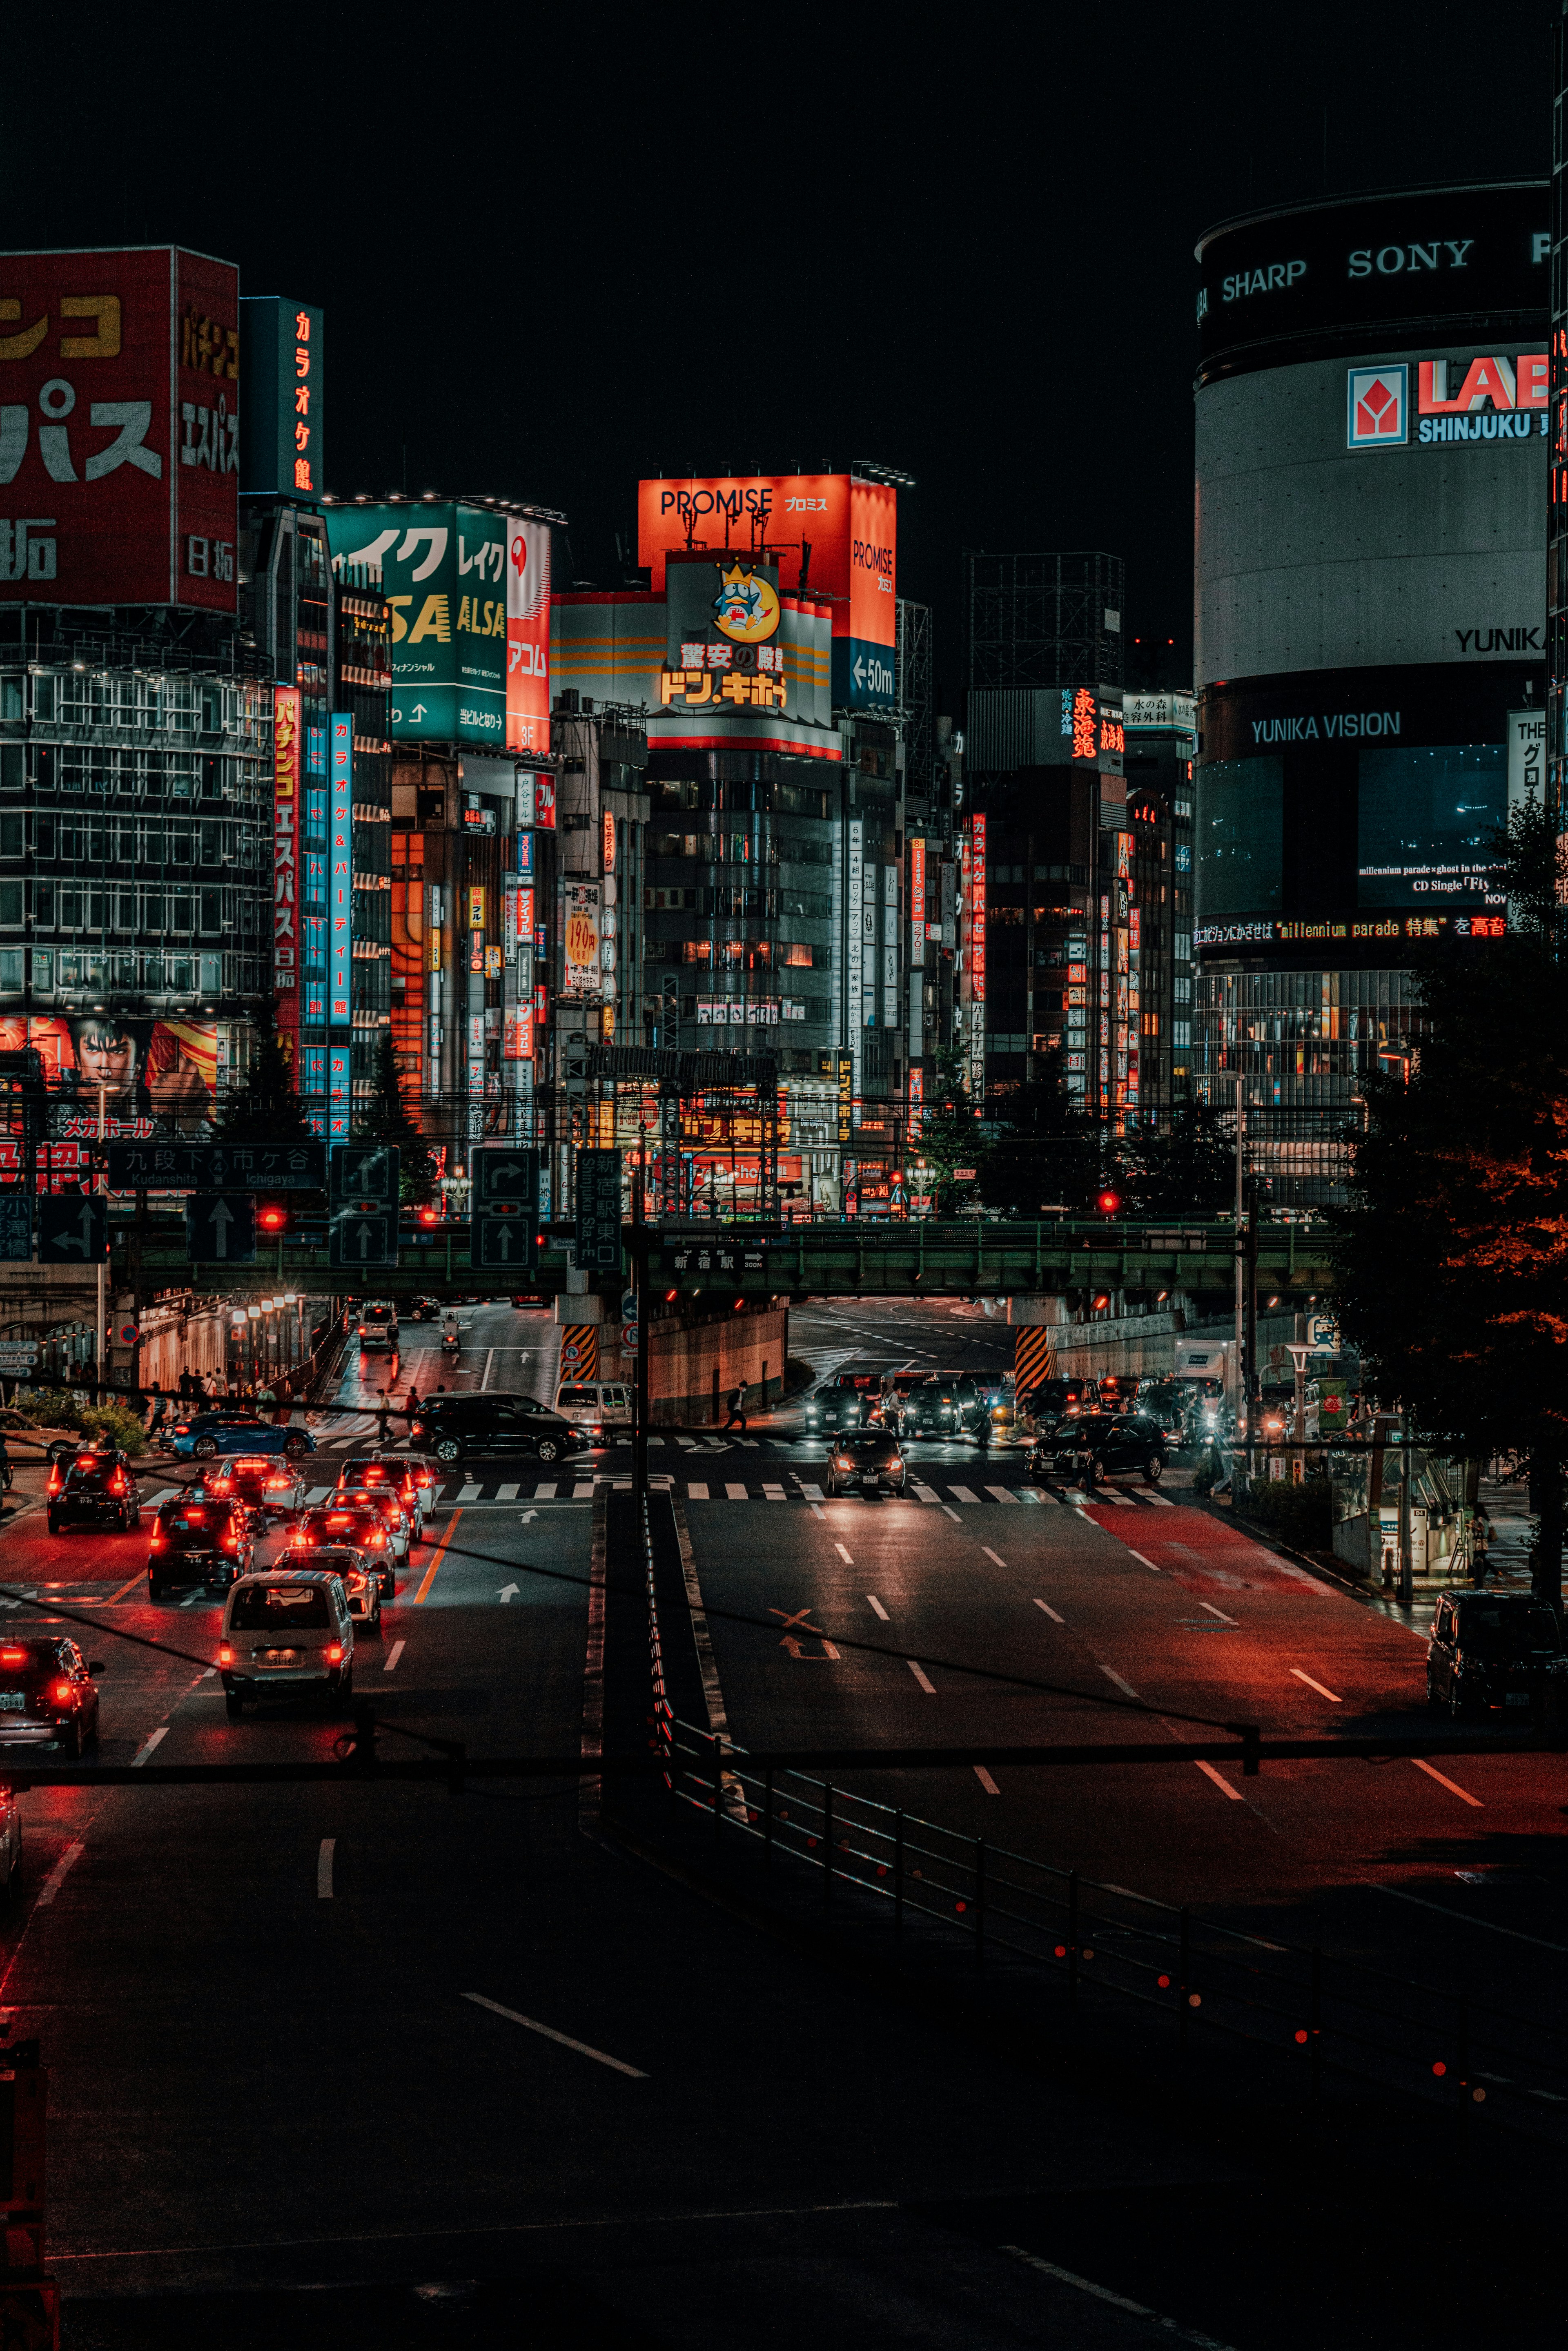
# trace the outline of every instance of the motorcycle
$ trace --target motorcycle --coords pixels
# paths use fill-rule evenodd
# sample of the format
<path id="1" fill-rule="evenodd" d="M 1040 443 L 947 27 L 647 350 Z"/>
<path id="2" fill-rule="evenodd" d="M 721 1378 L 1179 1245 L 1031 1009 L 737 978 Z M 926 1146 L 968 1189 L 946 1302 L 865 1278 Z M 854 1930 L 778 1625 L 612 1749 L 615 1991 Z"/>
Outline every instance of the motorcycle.
<path id="1" fill-rule="evenodd" d="M 455 1360 L 460 1352 L 460 1338 L 457 1330 L 447 1330 L 443 1332 L 441 1342 L 441 1351 L 444 1356 Z"/>

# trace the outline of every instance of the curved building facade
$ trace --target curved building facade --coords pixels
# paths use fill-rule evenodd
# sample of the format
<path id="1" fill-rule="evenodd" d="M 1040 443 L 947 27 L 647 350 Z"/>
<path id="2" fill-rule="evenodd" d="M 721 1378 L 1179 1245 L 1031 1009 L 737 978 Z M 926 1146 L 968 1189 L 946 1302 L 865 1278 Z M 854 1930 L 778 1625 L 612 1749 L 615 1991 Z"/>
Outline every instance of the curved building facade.
<path id="1" fill-rule="evenodd" d="M 1197 1092 L 1227 1104 L 1240 1074 L 1253 1121 L 1272 1135 L 1276 1198 L 1318 1198 L 1337 1173 L 1329 1134 L 1369 1070 L 1406 1052 L 1419 1022 L 1406 962 L 1412 941 L 1448 936 L 1481 959 L 1507 919 L 1488 841 L 1514 798 L 1541 788 L 1545 749 L 1545 587 L 1550 205 L 1546 181 L 1422 189 L 1275 210 L 1219 225 L 1200 240 L 1196 443 L 1196 671 L 1199 694 L 1195 842 L 1193 1082 Z"/>

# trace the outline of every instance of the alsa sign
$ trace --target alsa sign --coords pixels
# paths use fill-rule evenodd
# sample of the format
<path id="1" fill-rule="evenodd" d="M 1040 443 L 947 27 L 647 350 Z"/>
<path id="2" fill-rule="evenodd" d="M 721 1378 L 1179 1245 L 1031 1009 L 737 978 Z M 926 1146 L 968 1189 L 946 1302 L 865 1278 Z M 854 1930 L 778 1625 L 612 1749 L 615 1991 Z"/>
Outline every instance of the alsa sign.
<path id="1" fill-rule="evenodd" d="M 238 272 L 232 265 L 175 248 L 20 254 L 0 256 L 0 600 L 193 606 L 232 615 L 236 610 L 235 550 L 239 476 L 240 354 Z"/>
<path id="2" fill-rule="evenodd" d="M 1424 360 L 1416 364 L 1416 431 L 1412 434 L 1407 362 L 1351 368 L 1347 372 L 1347 446 L 1353 450 L 1400 448 L 1412 445 L 1546 437 L 1549 355 L 1541 353 Z"/>

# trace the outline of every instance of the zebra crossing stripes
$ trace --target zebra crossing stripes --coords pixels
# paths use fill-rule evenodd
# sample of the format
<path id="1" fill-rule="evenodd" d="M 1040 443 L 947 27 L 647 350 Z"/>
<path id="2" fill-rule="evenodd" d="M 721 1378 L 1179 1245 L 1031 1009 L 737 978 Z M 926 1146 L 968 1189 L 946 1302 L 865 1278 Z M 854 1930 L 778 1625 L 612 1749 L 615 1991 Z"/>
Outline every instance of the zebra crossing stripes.
<path id="1" fill-rule="evenodd" d="M 988 1484 L 981 1492 L 966 1485 L 950 1485 L 945 1491 L 916 1481 L 904 1499 L 923 1507 L 988 1509 L 998 1506 L 1055 1509 L 1065 1505 L 1134 1508 L 1176 1507 L 1169 1499 L 1143 1489 L 1126 1493 L 1103 1485 L 1091 1492 L 1068 1488 L 1058 1493 L 1039 1486 Z M 631 1477 L 604 1469 L 592 1478 L 580 1478 L 563 1491 L 561 1481 L 546 1479 L 530 1488 L 520 1480 L 489 1484 L 474 1478 L 448 1482 L 435 1500 L 438 1509 L 485 1502 L 497 1507 L 518 1500 L 588 1503 L 600 1487 L 619 1492 L 633 1490 Z M 687 1502 L 803 1502 L 821 1506 L 829 1499 L 820 1483 L 791 1473 L 789 1481 L 769 1480 L 754 1485 L 733 1479 L 717 1488 L 699 1480 L 682 1485 L 669 1475 L 657 1475 L 649 1482 L 660 1490 L 681 1494 Z M 313 1489 L 308 1499 L 312 1505 L 336 1489 Z"/>

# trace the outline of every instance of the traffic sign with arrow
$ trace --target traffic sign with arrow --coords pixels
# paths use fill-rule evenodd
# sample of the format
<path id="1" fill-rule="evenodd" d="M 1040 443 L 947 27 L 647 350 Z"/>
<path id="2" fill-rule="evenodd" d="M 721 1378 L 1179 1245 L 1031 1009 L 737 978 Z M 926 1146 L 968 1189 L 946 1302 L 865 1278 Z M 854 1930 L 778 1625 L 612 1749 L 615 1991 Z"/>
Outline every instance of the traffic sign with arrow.
<path id="1" fill-rule="evenodd" d="M 334 1144 L 329 1156 L 329 1264 L 336 1270 L 357 1270 L 396 1267 L 401 1165 L 401 1150 L 393 1145 Z"/>
<path id="2" fill-rule="evenodd" d="M 187 1254 L 193 1263 L 250 1264 L 256 1260 L 256 1211 L 254 1195 L 192 1194 L 185 1201 Z"/>
<path id="3" fill-rule="evenodd" d="M 107 1201 L 103 1198 L 65 1195 L 57 1196 L 40 1196 L 37 1201 L 39 1249 L 38 1256 L 40 1263 L 97 1264 L 107 1260 L 109 1254 Z"/>
<path id="4" fill-rule="evenodd" d="M 470 1249 L 473 1267 L 525 1273 L 533 1270 L 538 1261 L 538 1154 L 537 1149 L 503 1144 L 478 1145 L 471 1153 Z"/>

